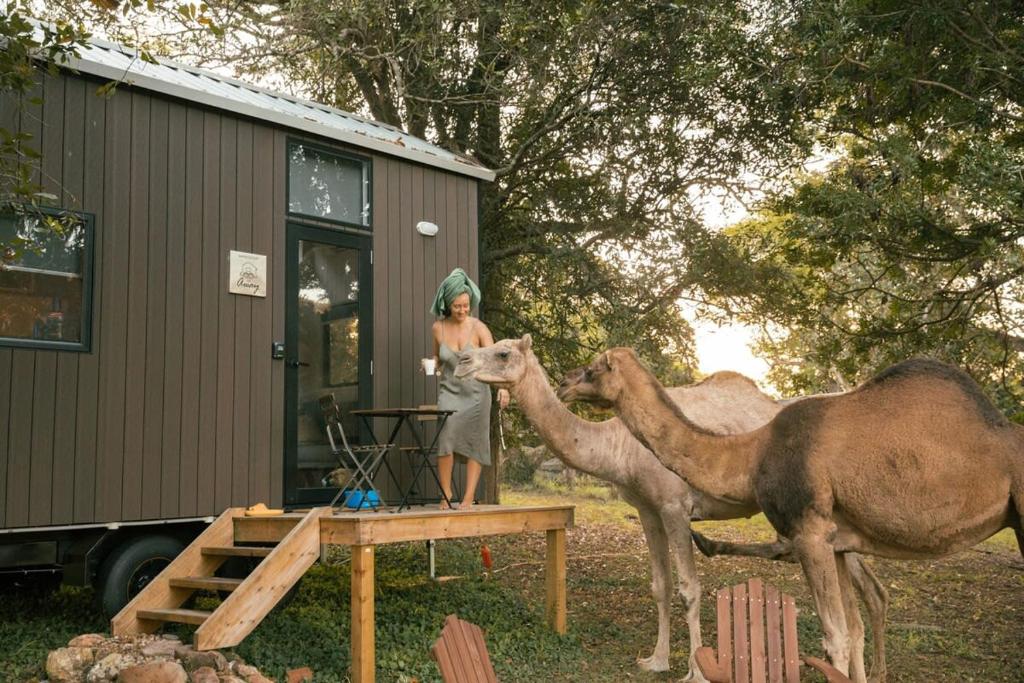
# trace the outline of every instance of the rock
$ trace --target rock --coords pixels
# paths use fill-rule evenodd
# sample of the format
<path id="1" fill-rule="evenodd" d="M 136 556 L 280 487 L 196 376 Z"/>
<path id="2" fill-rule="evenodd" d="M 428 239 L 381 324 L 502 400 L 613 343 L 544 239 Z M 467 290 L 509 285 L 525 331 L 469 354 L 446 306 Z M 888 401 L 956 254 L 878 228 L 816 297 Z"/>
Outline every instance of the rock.
<path id="1" fill-rule="evenodd" d="M 82 679 L 86 669 L 94 662 L 94 653 L 89 647 L 70 646 L 55 650 L 49 653 L 46 664 L 46 671 L 51 683 L 76 683 Z"/>
<path id="2" fill-rule="evenodd" d="M 234 667 L 234 671 L 240 676 L 244 678 L 247 678 L 255 673 L 259 673 L 257 668 L 247 664 L 239 664 Z"/>
<path id="3" fill-rule="evenodd" d="M 105 637 L 103 635 L 92 633 L 94 634 L 85 634 L 77 636 L 68 642 L 68 647 L 79 647 L 92 648 L 96 647 L 105 641 Z"/>
<path id="4" fill-rule="evenodd" d="M 187 683 L 188 678 L 186 672 L 177 662 L 163 661 L 159 662 L 152 662 L 131 666 L 121 670 L 117 679 L 117 683 Z"/>
<path id="5" fill-rule="evenodd" d="M 533 464 L 535 466 L 551 457 L 545 445 L 543 444 L 534 447 L 524 447 L 521 449 L 522 457 Z"/>
<path id="6" fill-rule="evenodd" d="M 209 683 L 275 683 L 255 667 L 248 664 L 234 652 L 196 651 L 192 645 L 181 643 L 179 637 L 142 634 L 127 636 L 107 637 L 100 634 L 84 634 L 72 639 L 69 646 L 49 653 L 47 660 L 47 680 L 42 683 Z"/>
<path id="7" fill-rule="evenodd" d="M 538 467 L 538 471 L 556 474 L 562 473 L 565 469 L 565 465 L 559 458 L 551 458 L 542 462 Z"/>
<path id="8" fill-rule="evenodd" d="M 219 683 L 219 679 L 215 670 L 210 667 L 201 667 L 192 672 L 190 679 L 191 683 Z"/>
<path id="9" fill-rule="evenodd" d="M 181 647 L 180 642 L 169 640 L 159 639 L 151 642 L 142 647 L 141 652 L 145 657 L 168 657 L 172 658 L 176 656 L 176 651 Z"/>
<path id="10" fill-rule="evenodd" d="M 102 683 L 115 680 L 119 672 L 123 669 L 138 663 L 133 657 L 116 652 L 107 655 L 98 661 L 89 671 L 86 677 L 86 683 Z"/>
<path id="11" fill-rule="evenodd" d="M 170 633 L 166 633 L 162 635 L 162 639 L 167 640 L 173 641 L 180 642 L 180 638 L 178 635 Z"/>
<path id="12" fill-rule="evenodd" d="M 179 659 L 186 670 L 190 672 L 203 667 L 209 667 L 218 671 L 227 669 L 227 659 L 219 652 L 214 650 L 210 651 L 196 651 L 190 648 L 185 648 L 179 647 L 176 651 L 176 655 Z"/>
<path id="13" fill-rule="evenodd" d="M 313 681 L 313 671 L 308 666 L 287 671 L 287 683 L 304 683 Z M 250 683 L 254 683 L 251 680 Z"/>

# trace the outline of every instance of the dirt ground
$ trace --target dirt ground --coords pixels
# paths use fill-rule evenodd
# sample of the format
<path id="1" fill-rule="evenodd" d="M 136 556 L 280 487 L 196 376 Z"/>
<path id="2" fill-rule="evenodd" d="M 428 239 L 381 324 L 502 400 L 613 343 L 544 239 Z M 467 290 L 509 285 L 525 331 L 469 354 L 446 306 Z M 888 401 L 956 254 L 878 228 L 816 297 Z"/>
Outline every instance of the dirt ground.
<path id="1" fill-rule="evenodd" d="M 938 561 L 897 562 L 872 559 L 871 563 L 890 594 L 889 623 L 886 639 L 889 681 L 1024 681 L 1024 565 L 1011 532 L 1005 531 L 975 549 Z M 515 491 L 503 493 L 503 504 L 577 504 L 576 526 L 568 535 L 568 604 L 570 629 L 587 652 L 578 680 L 596 681 L 679 681 L 686 670 L 688 638 L 680 602 L 673 603 L 672 673 L 663 674 L 644 673 L 633 664 L 636 657 L 649 655 L 656 635 L 655 607 L 649 591 L 650 571 L 641 529 L 633 509 L 599 491 Z M 802 652 L 822 656 L 819 624 L 797 565 L 747 558 L 698 558 L 698 570 L 702 585 L 702 620 L 705 643 L 714 643 L 714 590 L 759 576 L 797 597 Z M 536 588 L 543 575 L 543 535 L 499 537 L 490 543 L 495 565 L 494 578 L 522 588 L 524 594 L 543 600 Z M 768 540 L 775 534 L 761 515 L 746 521 L 702 523 L 697 527 L 712 537 L 733 540 Z"/>

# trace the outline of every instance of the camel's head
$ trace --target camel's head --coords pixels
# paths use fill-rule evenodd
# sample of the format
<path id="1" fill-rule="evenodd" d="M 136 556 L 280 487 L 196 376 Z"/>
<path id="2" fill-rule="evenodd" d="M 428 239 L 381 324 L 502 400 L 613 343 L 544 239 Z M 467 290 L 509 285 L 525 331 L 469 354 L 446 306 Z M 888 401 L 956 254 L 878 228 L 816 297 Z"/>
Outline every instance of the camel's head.
<path id="1" fill-rule="evenodd" d="M 472 377 L 484 383 L 501 387 L 510 387 L 519 383 L 526 376 L 527 360 L 531 354 L 532 338 L 528 333 L 520 339 L 506 339 L 484 348 L 472 349 L 464 353 L 454 373 L 459 378 Z"/>
<path id="2" fill-rule="evenodd" d="M 603 353 L 587 366 L 575 369 L 566 374 L 559 386 L 557 392 L 560 399 L 565 402 L 582 401 L 594 404 L 604 408 L 612 408 L 622 395 L 624 388 L 623 378 L 620 373 L 623 361 L 636 356 L 631 348 L 612 348 Z"/>

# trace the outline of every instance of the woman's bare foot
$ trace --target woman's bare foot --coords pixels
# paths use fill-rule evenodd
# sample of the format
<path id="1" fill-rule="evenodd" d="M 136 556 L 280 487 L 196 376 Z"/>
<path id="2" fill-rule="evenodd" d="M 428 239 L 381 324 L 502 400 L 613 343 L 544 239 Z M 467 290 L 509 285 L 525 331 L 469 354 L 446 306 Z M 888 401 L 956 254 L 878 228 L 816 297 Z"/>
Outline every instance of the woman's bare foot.
<path id="1" fill-rule="evenodd" d="M 449 501 L 445 499 L 442 499 L 439 506 L 439 509 L 444 510 L 457 510 L 460 508 L 460 504 L 457 502 L 453 502 L 449 503 Z"/>

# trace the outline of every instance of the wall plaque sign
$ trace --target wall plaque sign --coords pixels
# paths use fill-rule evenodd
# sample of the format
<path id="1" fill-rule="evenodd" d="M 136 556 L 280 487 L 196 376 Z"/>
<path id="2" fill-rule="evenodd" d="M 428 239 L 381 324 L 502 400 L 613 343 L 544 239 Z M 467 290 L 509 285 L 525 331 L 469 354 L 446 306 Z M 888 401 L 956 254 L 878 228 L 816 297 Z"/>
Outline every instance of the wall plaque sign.
<path id="1" fill-rule="evenodd" d="M 263 297 L 267 296 L 267 256 L 231 250 L 229 258 L 229 293 Z"/>

